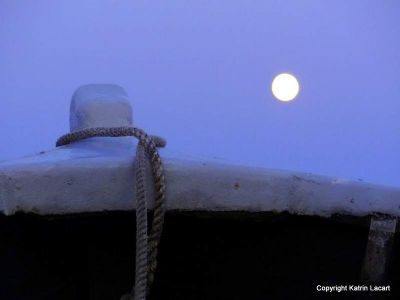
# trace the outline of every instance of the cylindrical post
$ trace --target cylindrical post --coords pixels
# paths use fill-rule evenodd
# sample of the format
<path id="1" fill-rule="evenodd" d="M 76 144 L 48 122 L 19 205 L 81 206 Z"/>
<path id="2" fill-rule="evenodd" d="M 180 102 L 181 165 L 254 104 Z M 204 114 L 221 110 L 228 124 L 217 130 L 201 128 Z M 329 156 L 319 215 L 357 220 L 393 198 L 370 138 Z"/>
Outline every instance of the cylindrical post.
<path id="1" fill-rule="evenodd" d="M 123 88 L 117 85 L 111 84 L 90 84 L 79 87 L 75 92 L 72 97 L 70 109 L 70 131 L 72 132 L 88 128 L 101 127 L 112 127 L 133 126 L 132 115 L 132 108 L 127 94 Z"/>

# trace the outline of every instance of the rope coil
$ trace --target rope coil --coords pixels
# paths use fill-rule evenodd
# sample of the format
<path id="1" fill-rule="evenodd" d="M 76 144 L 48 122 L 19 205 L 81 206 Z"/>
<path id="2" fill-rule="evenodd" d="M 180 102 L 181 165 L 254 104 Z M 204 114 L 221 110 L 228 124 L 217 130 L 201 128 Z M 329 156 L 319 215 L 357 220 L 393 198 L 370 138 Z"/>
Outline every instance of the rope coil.
<path id="1" fill-rule="evenodd" d="M 165 147 L 166 141 L 159 137 L 149 135 L 141 129 L 132 127 L 95 127 L 81 130 L 66 134 L 60 137 L 56 143 L 56 147 L 66 145 L 81 140 L 93 137 L 112 137 L 131 136 L 135 137 L 139 140 L 136 152 L 136 256 L 135 285 L 130 293 L 122 297 L 121 300 L 145 300 L 150 287 L 154 280 L 154 275 L 157 264 L 157 257 L 158 247 L 162 233 L 165 213 L 165 199 L 166 185 L 164 173 L 164 168 L 157 147 Z M 146 159 L 150 160 L 155 190 L 154 209 L 150 234 L 148 237 L 147 204 L 146 167 Z"/>

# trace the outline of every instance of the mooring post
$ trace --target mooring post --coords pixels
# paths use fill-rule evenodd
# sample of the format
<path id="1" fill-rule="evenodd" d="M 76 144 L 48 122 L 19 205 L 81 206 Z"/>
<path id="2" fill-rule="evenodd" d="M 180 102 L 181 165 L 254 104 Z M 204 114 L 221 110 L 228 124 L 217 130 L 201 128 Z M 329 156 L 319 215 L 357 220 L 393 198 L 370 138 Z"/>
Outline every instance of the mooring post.
<path id="1" fill-rule="evenodd" d="M 101 127 L 112 127 L 133 126 L 132 115 L 132 108 L 127 94 L 123 88 L 117 85 L 111 84 L 90 84 L 79 87 L 74 93 L 72 97 L 70 109 L 70 131 L 72 132 L 88 128 Z"/>

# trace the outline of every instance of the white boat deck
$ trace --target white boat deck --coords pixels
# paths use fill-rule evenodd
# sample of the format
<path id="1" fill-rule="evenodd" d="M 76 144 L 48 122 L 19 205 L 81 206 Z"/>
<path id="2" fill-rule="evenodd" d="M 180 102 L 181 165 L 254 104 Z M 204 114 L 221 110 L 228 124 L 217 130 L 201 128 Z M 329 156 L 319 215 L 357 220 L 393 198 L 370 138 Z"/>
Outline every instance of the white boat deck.
<path id="1" fill-rule="evenodd" d="M 327 216 L 334 214 L 344 214 L 362 216 L 377 213 L 400 216 L 400 189 L 309 174 L 232 165 L 225 164 L 214 160 L 194 160 L 180 158 L 162 149 L 161 153 L 165 166 L 167 185 L 167 209 L 174 210 L 211 211 L 282 212 L 286 211 L 297 214 Z M 51 150 L 44 153 L 0 164 L 0 210 L 8 216 L 20 211 L 44 215 L 123 210 L 131 210 L 135 208 L 134 193 L 134 159 L 136 139 L 128 137 L 119 138 L 93 138 Z M 152 178 L 148 178 L 150 187 Z"/>

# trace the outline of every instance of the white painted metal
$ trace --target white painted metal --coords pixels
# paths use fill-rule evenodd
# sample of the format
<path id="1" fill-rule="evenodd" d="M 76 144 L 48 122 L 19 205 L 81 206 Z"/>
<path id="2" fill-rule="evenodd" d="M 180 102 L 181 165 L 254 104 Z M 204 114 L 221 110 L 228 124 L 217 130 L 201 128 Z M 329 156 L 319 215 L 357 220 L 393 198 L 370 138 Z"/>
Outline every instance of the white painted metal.
<path id="1" fill-rule="evenodd" d="M 195 161 L 176 158 L 166 150 L 161 150 L 161 154 L 164 159 L 168 186 L 167 195 L 167 207 L 171 210 L 218 211 L 242 211 L 257 212 L 264 211 L 289 212 L 298 214 L 328 216 L 336 213 L 362 216 L 377 212 L 400 217 L 400 189 L 358 182 L 354 182 L 302 173 L 229 165 L 210 160 L 199 160 Z M 120 138 L 94 138 L 56 149 L 38 155 L 0 164 L 0 210 L 8 215 L 21 211 L 42 214 L 60 214 L 134 209 L 134 169 L 133 165 L 136 141 L 128 136 Z"/>
<path id="2" fill-rule="evenodd" d="M 120 86 L 111 84 L 91 84 L 82 86 L 76 90 L 72 97 L 70 109 L 70 132 L 92 127 L 109 127 L 132 126 L 132 109 L 126 92 Z"/>

